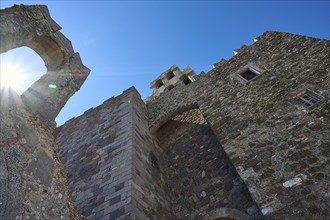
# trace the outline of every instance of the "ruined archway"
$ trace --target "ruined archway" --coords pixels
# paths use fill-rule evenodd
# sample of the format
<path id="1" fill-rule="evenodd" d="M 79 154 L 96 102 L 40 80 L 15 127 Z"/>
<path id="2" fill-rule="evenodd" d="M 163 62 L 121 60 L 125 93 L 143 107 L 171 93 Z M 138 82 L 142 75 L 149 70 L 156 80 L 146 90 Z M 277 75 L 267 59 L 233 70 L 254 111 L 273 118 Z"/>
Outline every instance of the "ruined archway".
<path id="1" fill-rule="evenodd" d="M 26 46 L 37 52 L 44 61 L 47 68 L 47 72 L 25 92 L 21 96 L 22 100 L 31 113 L 37 114 L 46 127 L 53 129 L 55 124 L 54 120 L 67 101 L 81 86 L 88 75 L 90 70 L 82 64 L 79 54 L 74 52 L 70 41 L 59 31 L 61 28 L 50 16 L 46 6 L 29 6 L 21 5 L 5 9 L 0 11 L 1 20 L 0 33 L 0 53 L 19 47 Z M 52 88 L 48 85 L 55 85 L 57 88 Z"/>

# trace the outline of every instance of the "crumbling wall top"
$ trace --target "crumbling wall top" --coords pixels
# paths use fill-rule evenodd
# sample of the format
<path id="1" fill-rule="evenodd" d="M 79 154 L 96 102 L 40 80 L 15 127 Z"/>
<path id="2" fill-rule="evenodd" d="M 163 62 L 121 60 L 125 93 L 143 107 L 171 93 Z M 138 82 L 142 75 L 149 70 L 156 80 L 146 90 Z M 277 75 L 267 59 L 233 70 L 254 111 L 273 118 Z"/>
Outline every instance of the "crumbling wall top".
<path id="1" fill-rule="evenodd" d="M 71 42 L 59 31 L 61 28 L 50 16 L 47 6 L 41 5 L 15 5 L 12 7 L 0 10 L 0 53 L 23 46 L 26 46 L 34 50 L 44 61 L 47 68 L 47 73 L 36 82 L 26 91 L 22 95 L 21 97 L 28 110 L 38 116 L 44 122 L 45 126 L 53 129 L 55 124 L 54 120 L 66 102 L 81 86 L 90 72 L 88 68 L 84 66 L 78 53 L 74 52 Z"/>

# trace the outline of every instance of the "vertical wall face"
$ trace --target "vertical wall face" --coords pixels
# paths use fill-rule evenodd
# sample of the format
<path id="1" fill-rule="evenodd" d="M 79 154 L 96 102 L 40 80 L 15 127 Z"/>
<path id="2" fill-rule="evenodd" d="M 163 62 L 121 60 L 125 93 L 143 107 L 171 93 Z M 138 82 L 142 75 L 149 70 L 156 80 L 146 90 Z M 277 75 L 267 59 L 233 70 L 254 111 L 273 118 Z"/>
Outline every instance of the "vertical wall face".
<path id="1" fill-rule="evenodd" d="M 164 177 L 161 172 L 160 167 L 161 160 L 164 155 L 157 142 L 157 139 L 150 133 L 147 114 L 147 110 L 145 104 L 136 93 L 133 103 L 133 146 L 132 181 L 132 195 L 134 211 L 134 217 L 141 220 L 148 219 L 172 219 L 174 218 L 168 198 Z"/>
<path id="2" fill-rule="evenodd" d="M 241 48 L 236 55 L 227 61 L 221 61 L 209 74 L 197 76 L 196 81 L 186 86 L 179 86 L 155 100 L 150 101 L 147 105 L 151 121 L 152 130 L 156 130 L 160 125 L 171 118 L 180 109 L 194 104 L 198 105 L 220 143 L 249 190 L 253 198 L 266 216 L 286 219 L 299 218 L 303 219 L 328 218 L 330 210 L 327 205 L 329 198 L 327 193 L 329 186 L 328 148 L 329 144 L 329 95 L 330 60 L 329 55 L 330 45 L 329 41 L 282 33 L 266 32 L 251 46 Z M 323 98 L 314 106 L 308 107 L 299 100 L 309 89 Z M 250 68 L 261 74 L 249 81 L 244 80 L 244 76 L 251 75 L 245 72 Z"/>
<path id="3" fill-rule="evenodd" d="M 0 178 L 0 219 L 8 220 L 13 219 L 80 219 L 73 210 L 72 203 L 68 195 L 66 179 L 63 168 L 58 159 L 57 154 L 54 150 L 55 146 L 54 139 L 50 132 L 43 126 L 42 122 L 27 111 L 19 96 L 13 91 L 4 89 L 0 91 Z"/>
<path id="4" fill-rule="evenodd" d="M 56 142 L 67 172 L 74 201 L 79 212 L 89 219 L 167 219 L 172 217 L 165 195 L 163 183 L 160 175 L 155 169 L 150 157 L 151 153 L 160 157 L 159 147 L 155 138 L 150 134 L 149 129 L 146 106 L 135 89 L 131 88 L 119 96 L 108 100 L 98 107 L 88 110 L 82 115 L 67 122 L 57 130 Z"/>
<path id="5" fill-rule="evenodd" d="M 219 208 L 228 208 L 235 209 L 246 215 L 246 218 L 261 219 L 262 215 L 257 206 L 251 197 L 244 183 L 237 173 L 212 131 L 201 115 L 199 110 L 195 109 L 176 116 L 174 119 L 169 121 L 157 131 L 157 136 L 163 151 L 162 157 L 160 159 L 161 169 L 169 194 L 170 202 L 177 219 L 202 219 L 216 217 L 210 215 L 212 210 Z"/>
<path id="6" fill-rule="evenodd" d="M 67 171 L 73 198 L 79 212 L 89 219 L 111 219 L 127 217 L 131 214 L 132 208 L 132 197 L 131 192 L 132 176 L 133 132 L 132 125 L 133 95 L 137 91 L 134 89 L 129 89 L 119 96 L 105 101 L 102 105 L 87 111 L 81 116 L 73 119 L 64 124 L 61 129 L 56 138 L 56 142 L 58 146 L 61 157 Z"/>

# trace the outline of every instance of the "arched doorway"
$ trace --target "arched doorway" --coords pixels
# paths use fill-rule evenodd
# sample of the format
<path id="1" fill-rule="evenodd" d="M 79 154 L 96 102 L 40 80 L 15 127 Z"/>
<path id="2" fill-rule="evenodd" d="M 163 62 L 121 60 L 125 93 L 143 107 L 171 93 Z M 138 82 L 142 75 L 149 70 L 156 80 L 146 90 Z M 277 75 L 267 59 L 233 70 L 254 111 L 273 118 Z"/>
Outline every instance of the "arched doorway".
<path id="1" fill-rule="evenodd" d="M 219 143 L 211 128 L 208 124 L 199 108 L 196 107 L 188 110 L 175 111 L 175 116 L 170 112 L 171 118 L 159 128 L 155 134 L 163 153 L 159 159 L 165 187 L 168 187 L 165 191 L 169 192 L 168 197 L 174 213 L 178 219 L 198 219 L 209 215 L 209 212 L 220 207 L 232 207 L 243 213 L 247 209 L 256 205 L 247 188 Z M 238 219 L 233 215 L 228 215 L 212 215 L 212 217 L 218 220 L 223 219 L 231 220 Z"/>

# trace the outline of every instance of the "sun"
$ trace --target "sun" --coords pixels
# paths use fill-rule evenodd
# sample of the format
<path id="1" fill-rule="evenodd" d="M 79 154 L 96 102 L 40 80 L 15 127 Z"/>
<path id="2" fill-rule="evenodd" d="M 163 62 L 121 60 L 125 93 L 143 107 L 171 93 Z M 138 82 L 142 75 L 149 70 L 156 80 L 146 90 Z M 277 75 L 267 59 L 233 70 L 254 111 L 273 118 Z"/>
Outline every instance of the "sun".
<path id="1" fill-rule="evenodd" d="M 21 47 L 9 51 L 0 55 L 0 87 L 3 88 L 5 87 L 10 88 L 16 91 L 19 96 L 25 91 L 36 81 L 43 75 L 47 72 L 44 61 L 41 58 L 35 51 L 27 47 Z"/>
<path id="2" fill-rule="evenodd" d="M 18 90 L 23 86 L 25 81 L 26 81 L 24 72 L 25 72 L 24 68 L 18 64 L 13 63 L 9 62 L 1 62 L 0 65 L 0 83 L 1 87 L 9 87 L 17 91 Z"/>

